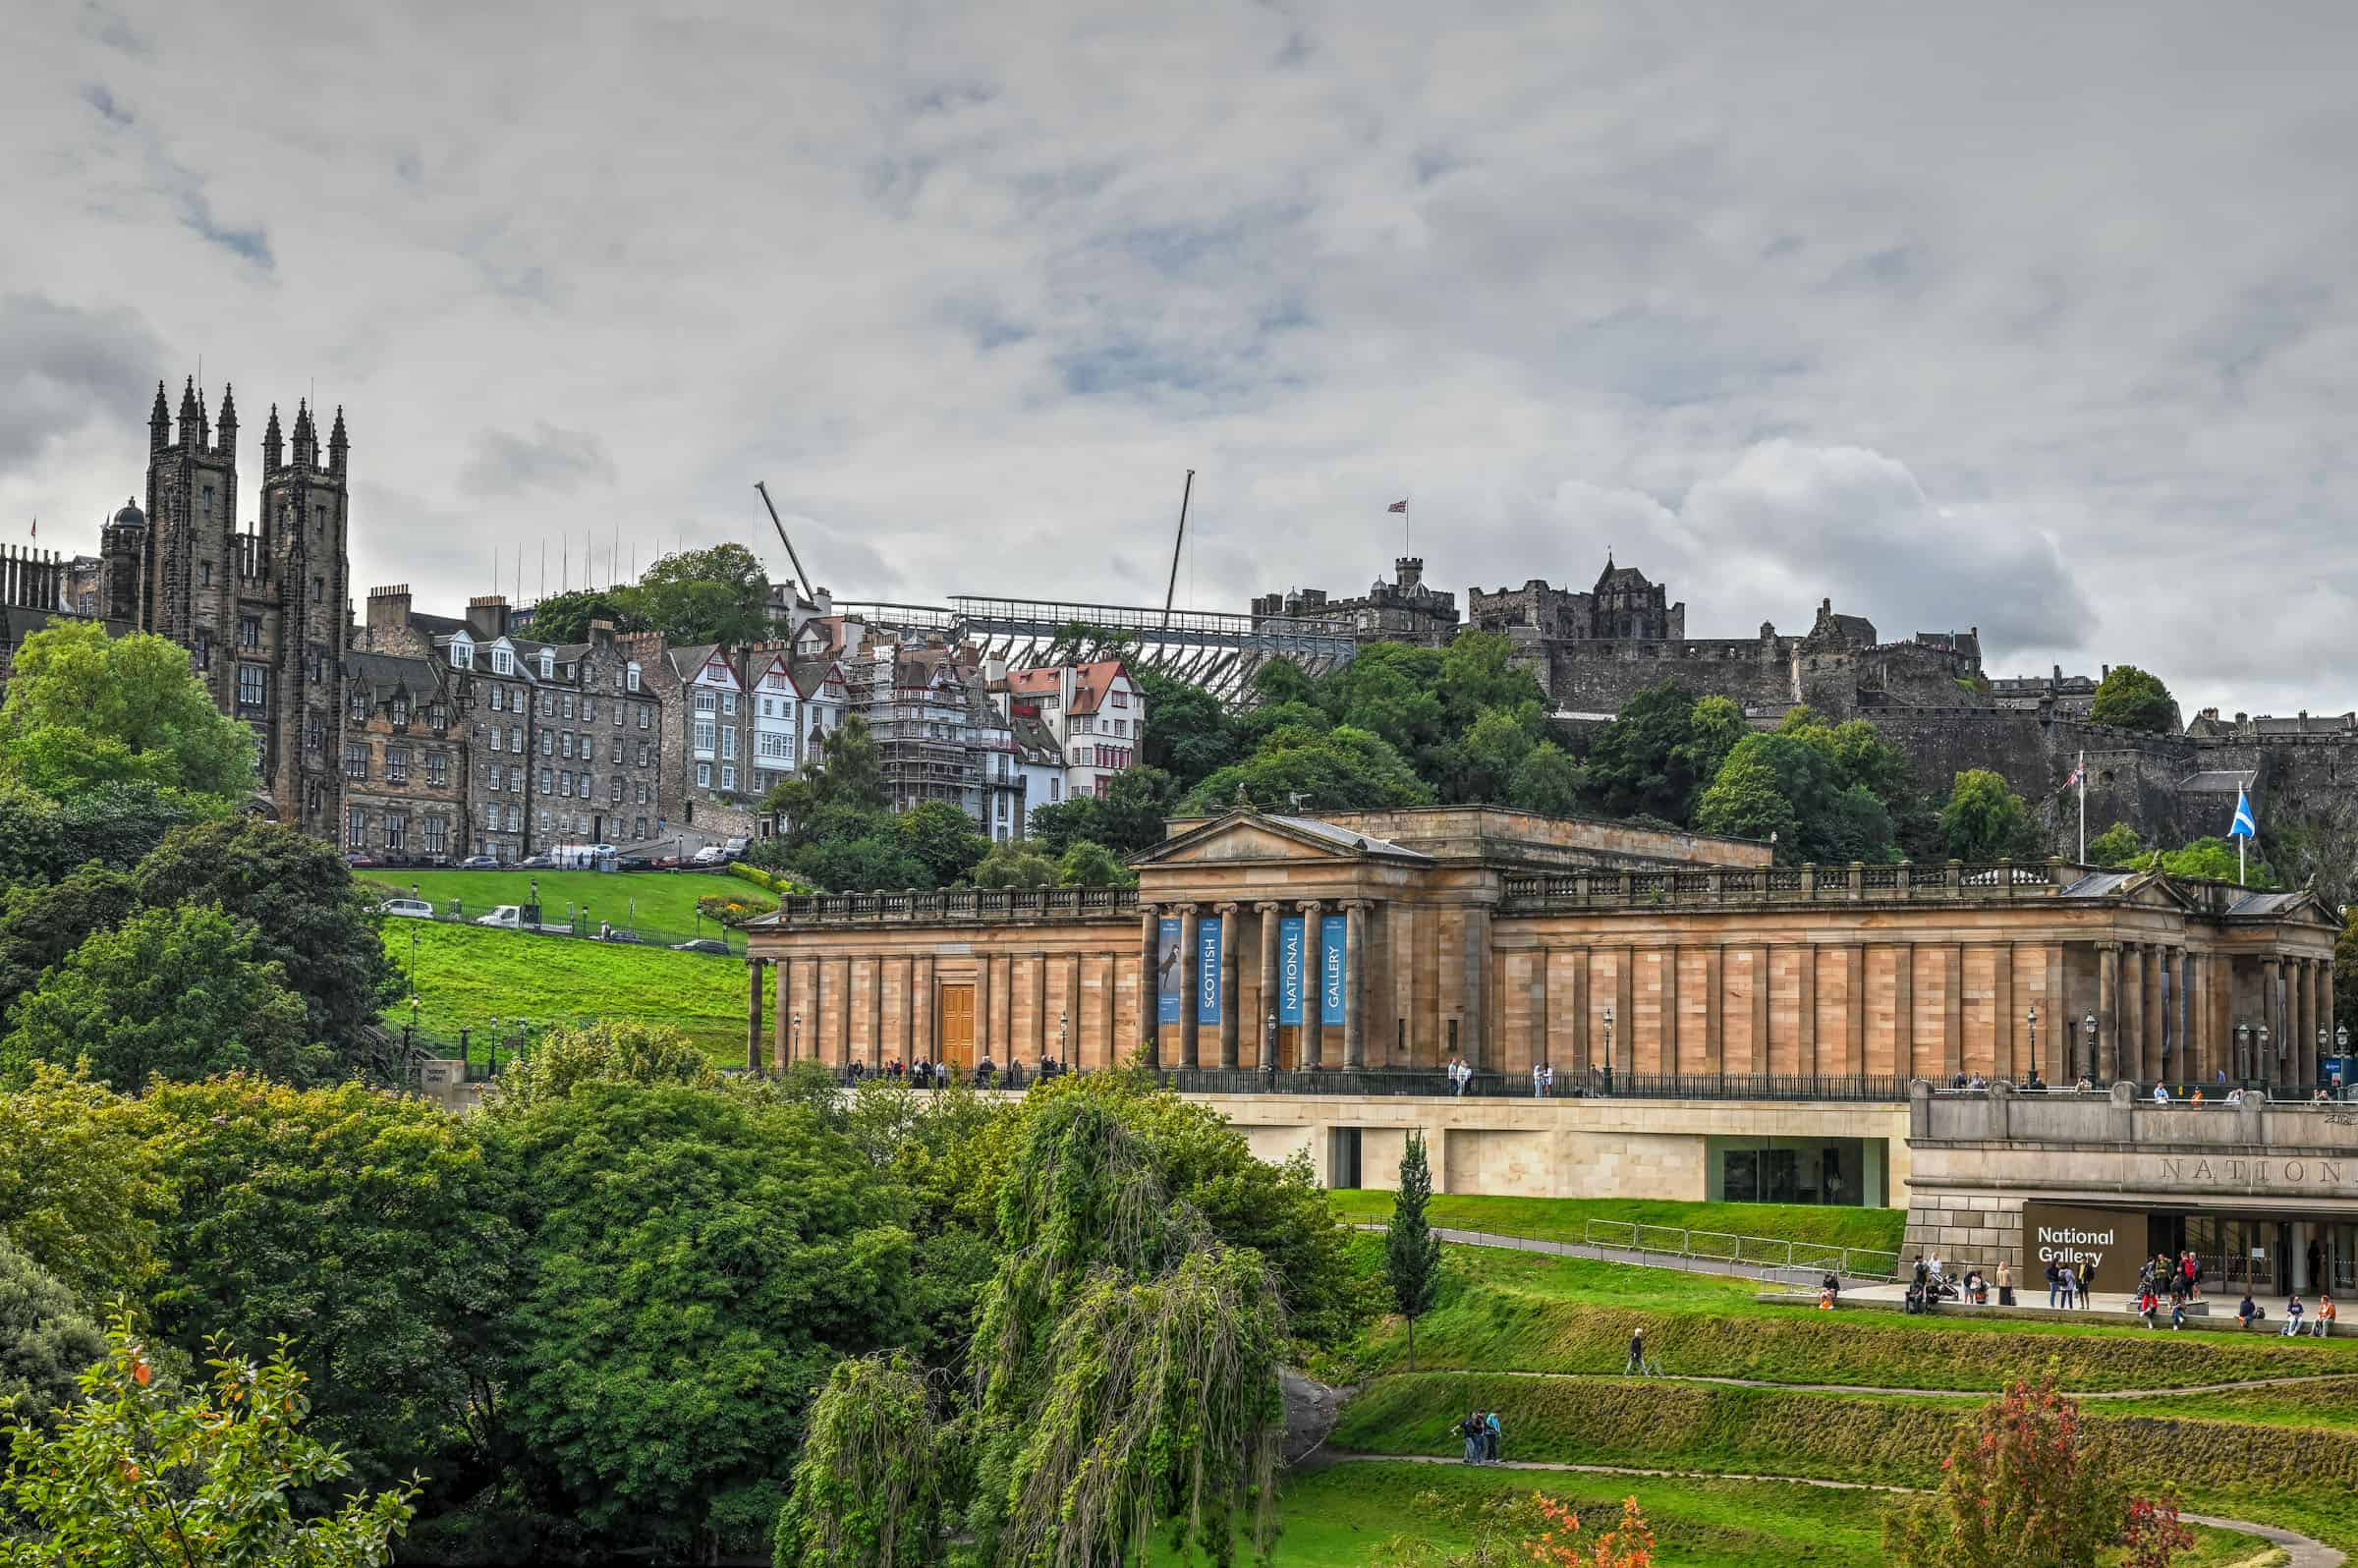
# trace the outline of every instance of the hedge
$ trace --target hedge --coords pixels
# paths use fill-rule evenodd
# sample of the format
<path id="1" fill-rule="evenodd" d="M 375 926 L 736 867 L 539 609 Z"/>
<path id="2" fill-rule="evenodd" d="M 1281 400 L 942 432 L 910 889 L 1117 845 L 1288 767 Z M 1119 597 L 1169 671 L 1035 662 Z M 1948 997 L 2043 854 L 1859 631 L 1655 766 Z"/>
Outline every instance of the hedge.
<path id="1" fill-rule="evenodd" d="M 2164 1389 L 2265 1376 L 2358 1372 L 2358 1341 L 2287 1340 L 2278 1336 L 2155 1334 L 2123 1327 L 2107 1332 L 1954 1316 L 1927 1321 L 1861 1311 L 1828 1314 L 1798 1308 L 1750 1308 L 1739 1311 L 1650 1312 L 1625 1306 L 1593 1306 L 1499 1285 L 1470 1282 L 1420 1324 L 1417 1350 L 1420 1367 L 1583 1373 L 1618 1372 L 1633 1329 L 1646 1327 L 1650 1352 L 1674 1373 L 1917 1389 L 1995 1389 L 2027 1371 L 2055 1361 L 2059 1382 L 2072 1389 Z M 1399 1366 L 1404 1346 L 1396 1331 L 1373 1350 L 1380 1365 Z"/>
<path id="2" fill-rule="evenodd" d="M 771 892 L 783 895 L 810 895 L 819 893 L 822 889 L 782 872 L 773 872 L 741 861 L 728 863 L 726 869 L 728 873 Z"/>
<path id="3" fill-rule="evenodd" d="M 1456 1452 L 1455 1425 L 1470 1408 L 1499 1411 L 1507 1459 L 1625 1464 L 1936 1484 L 1955 1428 L 1971 1407 L 1911 1399 L 1719 1387 L 1656 1379 L 1418 1374 L 1386 1377 L 1349 1402 L 1329 1439 L 1337 1448 L 1386 1454 Z M 2132 1485 L 2235 1493 L 2323 1492 L 2346 1498 L 2358 1484 L 2358 1432 L 2156 1417 L 2106 1417 L 2100 1401 L 2081 1406 L 2092 1447 Z"/>

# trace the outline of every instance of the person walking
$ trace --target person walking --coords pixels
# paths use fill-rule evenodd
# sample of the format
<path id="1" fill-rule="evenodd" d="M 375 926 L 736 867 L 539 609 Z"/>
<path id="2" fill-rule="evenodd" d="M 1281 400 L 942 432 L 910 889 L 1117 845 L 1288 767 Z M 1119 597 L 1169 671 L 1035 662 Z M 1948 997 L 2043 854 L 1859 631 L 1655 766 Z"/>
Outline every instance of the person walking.
<path id="1" fill-rule="evenodd" d="M 2185 1315 L 2184 1299 L 2173 1291 L 2171 1307 L 2173 1330 L 2183 1330 Z"/>
<path id="2" fill-rule="evenodd" d="M 1628 1350 L 1628 1359 L 1624 1374 L 1643 1374 L 1645 1371 L 1645 1329 L 1641 1326 L 1634 1331 Z"/>
<path id="3" fill-rule="evenodd" d="M 1463 1462 L 1468 1465 L 1479 1465 L 1482 1461 L 1483 1435 L 1486 1429 L 1479 1411 L 1474 1411 L 1459 1424 L 1459 1430 L 1464 1442 L 1464 1453 Z"/>
<path id="4" fill-rule="evenodd" d="M 1544 1080 L 1542 1064 L 1535 1062 L 1532 1067 L 1531 1072 L 1534 1099 L 1544 1096 Z"/>
<path id="5" fill-rule="evenodd" d="M 2012 1307 L 2016 1305 L 2009 1263 L 2001 1260 L 1996 1272 L 1996 1282 L 1998 1293 L 1998 1304 L 2002 1307 Z"/>
<path id="6" fill-rule="evenodd" d="M 2093 1257 L 2079 1271 L 2078 1282 L 2079 1306 L 2084 1311 L 2091 1309 L 2098 1262 Z"/>
<path id="7" fill-rule="evenodd" d="M 1502 1427 L 1498 1413 L 1494 1409 L 1488 1413 L 1486 1420 L 1486 1446 L 1488 1463 L 1494 1465 L 1501 1461 Z"/>
<path id="8" fill-rule="evenodd" d="M 1544 1097 L 1552 1095 L 1553 1070 L 1551 1062 L 1543 1066 L 1542 1073 L 1542 1088 L 1541 1092 Z"/>

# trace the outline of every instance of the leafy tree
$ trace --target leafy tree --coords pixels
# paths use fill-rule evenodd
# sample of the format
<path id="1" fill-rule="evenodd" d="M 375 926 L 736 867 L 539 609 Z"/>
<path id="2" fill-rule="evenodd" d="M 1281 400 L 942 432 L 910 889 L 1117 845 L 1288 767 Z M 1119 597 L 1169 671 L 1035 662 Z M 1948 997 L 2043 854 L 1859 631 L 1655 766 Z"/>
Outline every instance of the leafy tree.
<path id="1" fill-rule="evenodd" d="M 789 863 L 796 873 L 820 887 L 838 891 L 925 889 L 933 885 L 929 868 L 909 853 L 898 832 L 887 823 L 882 831 L 856 838 L 826 837 L 794 852 Z"/>
<path id="2" fill-rule="evenodd" d="M 1478 803 L 1502 802 L 1508 798 L 1512 779 L 1523 762 L 1530 756 L 1545 727 L 1538 704 L 1526 704 L 1519 708 L 1484 708 L 1451 749 L 1451 759 L 1442 792 L 1451 801 Z"/>
<path id="3" fill-rule="evenodd" d="M 2163 852 L 2161 858 L 2161 868 L 2170 875 L 2233 882 L 2238 880 L 2238 853 L 2234 841 L 2225 838 L 2207 837 L 2193 841 L 2178 850 Z M 2277 878 L 2267 863 L 2247 851 L 2243 884 L 2253 889 L 2271 889 L 2278 886 Z"/>
<path id="4" fill-rule="evenodd" d="M 62 857 L 64 838 L 59 803 L 13 778 L 0 778 L 0 887 L 13 888 L 49 879 L 64 863 Z"/>
<path id="5" fill-rule="evenodd" d="M 157 1330 L 191 1353 L 200 1353 L 208 1328 L 250 1338 L 271 1322 L 303 1328 L 290 1353 L 317 1381 L 316 1421 L 324 1435 L 347 1448 L 363 1483 L 381 1485 L 422 1464 L 433 1474 L 439 1497 L 461 1499 L 478 1489 L 503 1457 L 496 1390 L 519 1265 L 513 1178 L 486 1150 L 480 1129 L 431 1103 L 349 1084 L 314 1091 L 233 1078 L 157 1089 L 144 1103 L 170 1152 L 171 1209 L 162 1227 L 169 1287 L 158 1295 Z"/>
<path id="6" fill-rule="evenodd" d="M 135 912 L 139 904 L 136 884 L 129 875 L 92 863 L 77 869 L 57 883 L 25 882 L 0 892 L 0 1020 L 5 1020 L 20 996 L 36 984 L 42 974 L 68 957 L 92 932 L 114 928 Z"/>
<path id="7" fill-rule="evenodd" d="M 721 1079 L 708 1058 L 672 1026 L 629 1020 L 602 1020 L 582 1026 L 556 1025 L 533 1040 L 532 1048 L 502 1072 L 483 1098 L 482 1114 L 493 1121 L 514 1119 L 548 1101 L 564 1098 L 588 1083 L 665 1084 L 703 1089 L 717 1088 Z"/>
<path id="8" fill-rule="evenodd" d="M 2092 722 L 2151 733 L 2167 734 L 2176 728 L 2176 705 L 2168 690 L 2159 678 L 2132 665 L 2112 665 L 2101 681 L 2093 699 L 2089 715 Z"/>
<path id="9" fill-rule="evenodd" d="M 1956 1430 L 1937 1492 L 1913 1499 L 1885 1515 L 1885 1555 L 1897 1568 L 2092 1568 L 2103 1549 L 2121 1539 L 2128 1522 L 2128 1500 L 2106 1468 L 2087 1449 L 2078 1402 L 2059 1393 L 2050 1374 L 2036 1383 L 2020 1379 Z"/>
<path id="10" fill-rule="evenodd" d="M 530 632 L 534 639 L 555 644 L 576 644 L 588 642 L 591 622 L 601 620 L 612 622 L 619 633 L 643 631 L 648 628 L 638 607 L 633 588 L 587 588 L 543 596 L 533 606 Z M 700 636 L 691 642 L 718 641 Z"/>
<path id="11" fill-rule="evenodd" d="M 1437 751 L 1455 737 L 1441 689 L 1445 658 L 1440 650 L 1383 642 L 1363 648 L 1351 662 L 1329 673 L 1319 682 L 1319 701 L 1338 725 L 1364 730 L 1380 738 L 1404 757 L 1419 758 Z"/>
<path id="12" fill-rule="evenodd" d="M 1594 739 L 1585 766 L 1588 785 L 1600 811 L 1616 818 L 1647 814 L 1679 825 L 1693 824 L 1700 794 L 1712 782 L 1716 771 L 1698 773 L 1695 766 L 1709 755 L 1698 750 L 1693 714 L 1697 703 L 1693 694 L 1671 681 L 1640 691 L 1612 722 L 1601 727 Z"/>
<path id="13" fill-rule="evenodd" d="M 1205 779 L 1187 799 L 1187 810 L 1224 811 L 1240 790 L 1263 810 L 1292 811 L 1297 793 L 1304 811 L 1360 809 L 1432 804 L 1432 793 L 1392 746 L 1368 731 L 1345 725 L 1323 734 L 1289 728 L 1270 735 L 1259 753 Z"/>
<path id="14" fill-rule="evenodd" d="M 1141 751 L 1143 763 L 1167 773 L 1181 792 L 1236 759 L 1239 751 L 1229 718 L 1219 700 L 1203 688 L 1177 680 L 1155 669 L 1142 668 L 1132 673 L 1146 705 L 1147 728 Z M 1276 679 L 1271 673 L 1280 669 L 1301 675 L 1292 665 L 1279 661 L 1263 666 L 1259 676 Z"/>
<path id="15" fill-rule="evenodd" d="M 906 1198 L 802 1106 L 677 1086 L 590 1083 L 536 1107 L 500 1133 L 523 1182 L 529 1281 L 514 1318 L 516 1349 L 507 1372 L 507 1415 L 536 1473 L 532 1484 L 611 1545 L 699 1552 L 745 1550 L 769 1537 L 811 1398 L 838 1358 L 893 1344 L 909 1332 Z"/>
<path id="16" fill-rule="evenodd" d="M 2037 828 L 2027 804 L 2014 793 L 2000 774 L 1985 769 L 1959 771 L 1941 817 L 1949 858 L 1969 863 L 1985 863 L 2006 858 L 2036 859 L 2039 847 Z"/>
<path id="17" fill-rule="evenodd" d="M 1136 876 L 1111 851 L 1099 844 L 1087 840 L 1075 840 L 1056 863 L 1057 884 L 1065 886 L 1094 887 L 1127 886 L 1135 882 Z"/>
<path id="18" fill-rule="evenodd" d="M 1408 1369 L 1414 1372 L 1414 1336 L 1416 1319 L 1434 1306 L 1441 1265 L 1441 1247 L 1426 1216 L 1432 1193 L 1431 1175 L 1422 1133 L 1410 1132 L 1399 1167 L 1397 1195 L 1386 1237 L 1386 1271 L 1394 1305 L 1408 1325 Z"/>
<path id="19" fill-rule="evenodd" d="M 820 761 L 773 787 L 763 802 L 763 810 L 785 817 L 789 849 L 801 846 L 823 836 L 819 826 L 831 812 L 884 813 L 889 812 L 889 797 L 884 786 L 880 751 L 864 717 L 850 714 L 829 736 Z"/>
<path id="20" fill-rule="evenodd" d="M 0 1093 L 0 1237 L 89 1305 L 141 1295 L 160 1264 L 158 1219 L 164 1205 L 161 1157 L 142 1104 L 80 1074 L 41 1065 L 24 1090 Z"/>
<path id="21" fill-rule="evenodd" d="M 920 1568 L 938 1561 L 946 1486 L 942 1427 L 923 1369 L 904 1352 L 838 1361 L 814 1401 L 790 1498 L 778 1515 L 774 1543 L 776 1568 Z"/>
<path id="22" fill-rule="evenodd" d="M 36 790 L 60 798 L 91 785 L 134 781 L 226 799 L 243 797 L 254 786 L 256 746 L 251 727 L 220 712 L 193 670 L 188 652 L 164 637 L 140 633 L 114 638 L 97 622 L 68 621 L 29 635 L 15 655 L 4 702 L 0 702 L 0 762 Z"/>
<path id="23" fill-rule="evenodd" d="M 1059 878 L 1058 865 L 1027 840 L 1004 840 L 994 844 L 973 871 L 973 882 L 978 887 L 991 889 L 1032 889 L 1057 885 Z"/>
<path id="24" fill-rule="evenodd" d="M 1749 731 L 1741 707 L 1725 696 L 1713 695 L 1699 699 L 1689 712 L 1687 736 L 1675 746 L 1675 771 L 1707 784 L 1716 776 L 1720 765 Z M 1807 713 L 1806 707 L 1795 711 Z"/>
<path id="25" fill-rule="evenodd" d="M 1527 755 L 1510 778 L 1505 798 L 1511 806 L 1550 815 L 1574 815 L 1582 811 L 1586 789 L 1585 776 L 1579 763 L 1554 741 L 1543 741 Z"/>
<path id="26" fill-rule="evenodd" d="M 0 1431 L 21 1424 L 47 1426 L 52 1412 L 73 1399 L 80 1372 L 105 1353 L 105 1339 L 94 1321 L 85 1316 L 71 1291 L 9 1243 L 0 1238 Z"/>
<path id="27" fill-rule="evenodd" d="M 1702 799 L 1695 824 L 1708 831 L 1759 839 L 1774 836 L 1778 864 L 1879 862 L 1892 860 L 1895 851 L 1890 815 L 1880 799 L 1865 784 L 1844 783 L 1829 730 L 1815 728 L 1746 736 L 1733 748 Z"/>
<path id="28" fill-rule="evenodd" d="M 1062 802 L 1036 807 L 1030 814 L 1029 836 L 1046 853 L 1059 857 L 1077 840 L 1093 840 L 1121 855 L 1149 849 L 1161 840 L 1175 796 L 1172 776 L 1156 767 L 1137 766 L 1115 773 L 1098 796 L 1073 796 Z"/>
<path id="29" fill-rule="evenodd" d="M 2134 828 L 2124 822 L 2116 822 L 2087 844 L 2090 863 L 2101 867 L 2124 868 L 2143 863 L 2151 853 Z"/>
<path id="30" fill-rule="evenodd" d="M 303 1430 L 311 1404 L 284 1338 L 264 1365 L 235 1357 L 226 1343 L 214 1342 L 208 1385 L 183 1392 L 160 1375 L 125 1315 L 108 1327 L 104 1359 L 81 1375 L 81 1395 L 53 1436 L 28 1427 L 17 1429 L 0 1488 L 0 1516 L 15 1515 L 22 1533 L 0 1538 L 0 1564 L 8 1568 L 370 1568 L 391 1560 L 391 1541 L 407 1530 L 416 1488 L 403 1484 L 368 1496 L 353 1495 L 332 1515 L 306 1519 L 299 1512 L 301 1496 L 321 1493 L 354 1475 L 343 1454 Z"/>
<path id="31" fill-rule="evenodd" d="M 249 816 L 239 816 L 177 829 L 140 866 L 137 875 L 144 901 L 155 908 L 177 904 L 217 904 L 229 917 L 253 926 L 254 960 L 278 965 L 306 1007 L 308 1037 L 328 1042 L 352 1062 L 359 1058 L 363 1035 L 399 988 L 399 973 L 379 934 L 379 919 L 334 847 L 291 827 Z"/>
<path id="32" fill-rule="evenodd" d="M 1528 707 L 1544 715 L 1549 706 L 1545 692 L 1529 670 L 1512 665 L 1513 644 L 1504 634 L 1468 629 L 1456 637 L 1441 653 L 1437 691 L 1449 724 L 1461 731 L 1470 728 L 1486 709 L 1503 709 L 1514 713 Z"/>
<path id="33" fill-rule="evenodd" d="M 673 645 L 714 644 L 738 649 L 768 638 L 774 629 L 770 611 L 771 585 L 758 558 L 743 544 L 728 543 L 663 555 L 645 571 L 636 587 L 615 596 L 622 612 L 664 636 Z"/>
<path id="34" fill-rule="evenodd" d="M 131 869 L 147 857 L 173 831 L 190 823 L 220 818 L 232 810 L 225 801 L 136 782 L 90 786 L 67 797 L 61 804 L 61 867 L 75 867 L 93 860 L 118 869 Z"/>
<path id="35" fill-rule="evenodd" d="M 1294 661 L 1280 657 L 1269 659 L 1255 670 L 1251 683 L 1257 701 L 1263 705 L 1299 702 L 1315 704 L 1318 700 L 1318 687 L 1316 681 Z"/>
<path id="36" fill-rule="evenodd" d="M 990 841 L 975 830 L 973 819 L 957 805 L 939 801 L 921 804 L 897 818 L 898 830 L 910 857 L 926 867 L 930 885 L 949 886 L 963 881 L 990 847 Z"/>
<path id="37" fill-rule="evenodd" d="M 328 1049 L 309 1043 L 303 999 L 287 988 L 282 966 L 259 958 L 254 931 L 211 906 L 146 910 L 113 930 L 94 933 L 17 1003 L 12 1031 L 0 1043 L 0 1080 L 23 1081 L 34 1060 L 63 1065 L 86 1059 L 98 1079 L 134 1091 L 154 1075 L 182 1081 L 250 1068 L 289 1082 L 319 1078 L 333 1067 Z"/>
<path id="38" fill-rule="evenodd" d="M 2348 1029 L 2353 1038 L 2358 1040 L 2358 908 L 2345 912 L 2345 924 L 2336 941 L 2333 963 L 2333 1005 L 2335 1030 Z"/>

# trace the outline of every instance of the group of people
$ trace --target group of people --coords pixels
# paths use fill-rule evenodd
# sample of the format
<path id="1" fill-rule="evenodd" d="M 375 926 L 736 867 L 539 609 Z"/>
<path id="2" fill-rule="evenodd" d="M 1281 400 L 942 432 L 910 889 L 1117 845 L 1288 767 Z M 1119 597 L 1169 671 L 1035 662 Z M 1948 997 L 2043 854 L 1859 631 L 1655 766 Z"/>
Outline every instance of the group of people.
<path id="1" fill-rule="evenodd" d="M 1551 1094 L 1554 1077 L 1552 1065 L 1544 1063 L 1535 1063 L 1531 1071 L 1534 1097 L 1545 1097 Z"/>
<path id="2" fill-rule="evenodd" d="M 2098 1260 L 2092 1258 L 2076 1268 L 2069 1262 L 2049 1261 L 2045 1271 L 2049 1293 L 2049 1308 L 2067 1310 L 2073 1309 L 2086 1310 L 2090 1308 L 2098 1269 Z"/>
<path id="3" fill-rule="evenodd" d="M 1935 1311 L 1941 1300 L 1956 1300 L 1975 1305 L 1989 1305 L 1993 1285 L 1999 1306 L 2016 1305 L 2010 1267 L 2002 1259 L 1993 1277 L 1986 1274 L 1979 1266 L 1968 1267 L 1961 1281 L 1951 1281 L 1944 1272 L 1941 1259 L 1920 1255 L 1915 1260 L 1911 1281 L 1905 1297 L 1906 1310 L 1915 1314 Z"/>
<path id="4" fill-rule="evenodd" d="M 905 1066 L 896 1057 L 872 1069 L 863 1060 L 855 1060 L 843 1070 L 846 1081 L 856 1086 L 870 1076 L 898 1081 L 905 1079 L 919 1089 L 944 1088 L 957 1082 L 956 1065 L 920 1059 Z M 986 1053 L 973 1066 L 971 1082 L 975 1088 L 988 1088 L 1001 1081 L 1002 1072 Z M 1043 1082 L 1072 1070 L 1053 1057 L 1041 1057 L 1033 1076 L 1035 1082 Z M 1004 1070 L 1004 1088 L 1018 1088 L 1026 1081 L 1022 1063 L 1012 1062 Z"/>
<path id="5" fill-rule="evenodd" d="M 2303 1331 L 2305 1318 L 2308 1329 L 2316 1337 L 2329 1337 L 2337 1316 L 2337 1310 L 2330 1293 L 2320 1292 L 2318 1311 L 2312 1316 L 2307 1314 L 2300 1296 L 2296 1292 L 2287 1299 L 2284 1320 L 2279 1332 L 2282 1337 L 2298 1337 Z M 2265 1319 L 2265 1310 L 2258 1306 L 2247 1289 L 2237 1309 L 2238 1330 L 2245 1330 Z"/>
<path id="6" fill-rule="evenodd" d="M 1459 1425 L 1458 1430 L 1465 1443 L 1464 1463 L 1471 1465 L 1496 1464 L 1500 1462 L 1501 1424 L 1497 1411 L 1474 1410 Z"/>

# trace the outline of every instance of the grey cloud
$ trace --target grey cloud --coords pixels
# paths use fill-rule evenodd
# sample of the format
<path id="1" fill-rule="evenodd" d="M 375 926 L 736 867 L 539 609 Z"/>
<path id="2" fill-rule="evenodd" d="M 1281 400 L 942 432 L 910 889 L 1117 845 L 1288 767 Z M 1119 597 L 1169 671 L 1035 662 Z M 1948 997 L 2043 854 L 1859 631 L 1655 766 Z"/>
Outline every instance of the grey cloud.
<path id="1" fill-rule="evenodd" d="M 166 198 L 179 223 L 203 240 L 226 250 L 267 273 L 275 268 L 275 258 L 265 231 L 259 226 L 240 226 L 222 221 L 217 215 L 204 177 L 172 158 L 154 129 L 141 124 L 136 114 L 104 84 L 92 83 L 82 88 L 82 98 L 114 133 L 135 139 L 141 150 L 154 188 Z"/>
<path id="2" fill-rule="evenodd" d="M 128 434 L 146 412 L 148 388 L 162 351 L 144 318 L 131 308 L 88 309 L 33 294 L 0 295 L 0 471 L 35 459 L 51 442 L 93 424 L 115 423 Z"/>
<path id="3" fill-rule="evenodd" d="M 567 495 L 591 482 L 612 483 L 617 473 L 603 442 L 595 433 L 565 429 L 541 421 L 530 436 L 486 429 L 476 434 L 468 459 L 459 472 L 458 481 L 463 491 L 476 496 L 506 497 L 533 494 Z"/>

